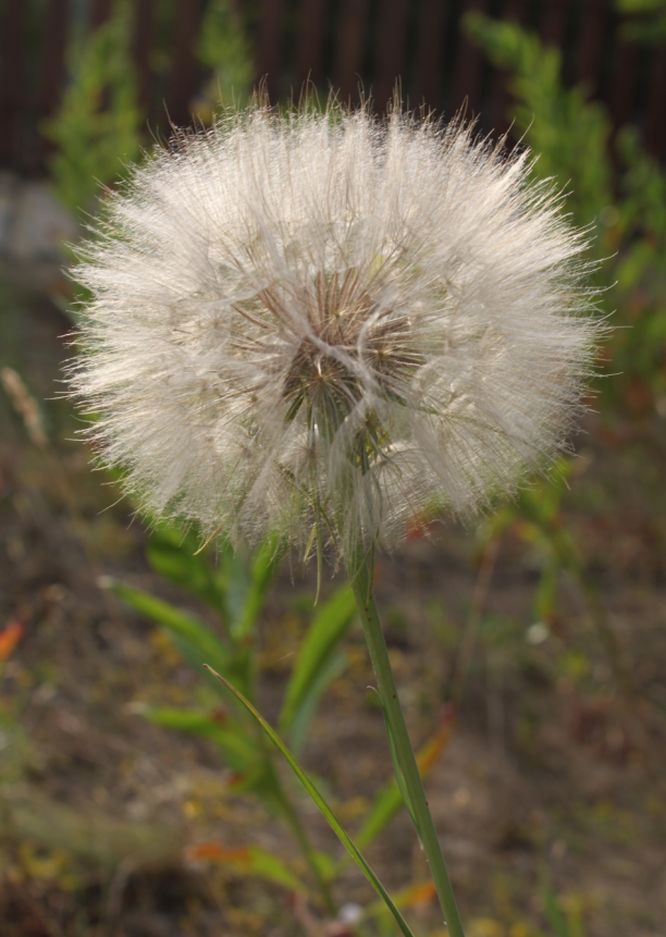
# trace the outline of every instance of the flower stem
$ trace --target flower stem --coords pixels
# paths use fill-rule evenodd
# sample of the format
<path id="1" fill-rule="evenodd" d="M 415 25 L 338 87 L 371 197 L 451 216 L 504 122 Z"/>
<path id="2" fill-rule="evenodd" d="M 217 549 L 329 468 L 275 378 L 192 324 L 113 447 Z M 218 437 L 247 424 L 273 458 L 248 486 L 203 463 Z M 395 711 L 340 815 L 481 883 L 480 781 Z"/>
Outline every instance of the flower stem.
<path id="1" fill-rule="evenodd" d="M 450 882 L 411 743 L 399 701 L 386 644 L 374 600 L 372 583 L 373 551 L 357 556 L 356 562 L 348 568 L 363 626 L 371 660 L 376 677 L 388 727 L 392 737 L 398 763 L 410 803 L 413 820 L 424 850 L 450 937 L 465 937 L 452 887 Z"/>

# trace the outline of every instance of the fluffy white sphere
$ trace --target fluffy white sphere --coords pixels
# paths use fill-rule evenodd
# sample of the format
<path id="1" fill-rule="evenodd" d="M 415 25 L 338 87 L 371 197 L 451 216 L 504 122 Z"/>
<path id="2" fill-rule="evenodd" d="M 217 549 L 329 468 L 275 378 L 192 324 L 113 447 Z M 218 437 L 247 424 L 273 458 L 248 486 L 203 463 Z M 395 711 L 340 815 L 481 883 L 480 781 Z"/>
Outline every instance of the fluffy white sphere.
<path id="1" fill-rule="evenodd" d="M 70 371 L 74 392 L 100 417 L 90 430 L 105 463 L 124 466 L 127 489 L 152 513 L 196 520 L 204 530 L 253 539 L 275 530 L 293 541 L 307 542 L 313 529 L 346 552 L 359 542 L 396 541 L 409 518 L 436 503 L 459 513 L 482 507 L 495 492 L 508 490 L 561 447 L 577 405 L 596 330 L 581 279 L 584 238 L 568 226 L 550 187 L 528 182 L 529 159 L 475 141 L 460 123 L 445 127 L 396 112 L 384 123 L 363 111 L 280 115 L 257 106 L 152 157 L 110 201 L 108 213 L 75 273 L 93 297 L 82 312 L 79 357 Z"/>

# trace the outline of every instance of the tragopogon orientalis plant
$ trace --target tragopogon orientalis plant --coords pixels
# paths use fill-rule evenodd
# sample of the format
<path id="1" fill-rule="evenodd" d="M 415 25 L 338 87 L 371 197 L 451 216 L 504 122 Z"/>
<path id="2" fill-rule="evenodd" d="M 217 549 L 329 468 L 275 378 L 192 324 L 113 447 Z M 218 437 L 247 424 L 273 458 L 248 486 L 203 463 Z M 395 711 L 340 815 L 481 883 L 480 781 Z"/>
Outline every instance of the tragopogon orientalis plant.
<path id="1" fill-rule="evenodd" d="M 272 532 L 308 553 L 337 555 L 353 582 L 403 786 L 451 935 L 464 934 L 396 693 L 371 590 L 374 548 L 397 543 L 410 517 L 438 506 L 461 515 L 481 509 L 497 494 L 513 490 L 527 472 L 542 468 L 562 446 L 577 412 L 598 329 L 584 281 L 584 235 L 569 227 L 552 186 L 529 183 L 530 157 L 475 140 L 469 127 L 418 119 L 395 107 L 385 121 L 332 106 L 325 114 L 301 108 L 279 114 L 257 103 L 243 113 L 225 117 L 208 133 L 181 137 L 134 172 L 125 188 L 109 197 L 107 212 L 75 273 L 92 297 L 81 313 L 80 354 L 70 369 L 73 393 L 99 414 L 89 433 L 104 463 L 124 466 L 126 487 L 151 513 L 194 520 L 209 538 L 221 530 L 231 539 L 256 541 Z"/>

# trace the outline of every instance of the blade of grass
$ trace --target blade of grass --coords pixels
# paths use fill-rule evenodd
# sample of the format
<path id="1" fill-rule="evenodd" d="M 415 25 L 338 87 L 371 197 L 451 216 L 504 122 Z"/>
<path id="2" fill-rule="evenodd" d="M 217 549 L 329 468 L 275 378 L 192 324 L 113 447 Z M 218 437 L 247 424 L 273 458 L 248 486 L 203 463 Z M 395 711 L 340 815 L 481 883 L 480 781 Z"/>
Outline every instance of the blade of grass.
<path id="1" fill-rule="evenodd" d="M 206 669 L 223 684 L 228 691 L 242 704 L 250 715 L 256 720 L 272 743 L 282 755 L 343 846 L 364 876 L 385 904 L 405 937 L 415 937 L 400 911 L 373 870 L 360 852 L 351 838 L 346 832 L 321 794 L 273 728 L 247 699 L 220 674 L 205 663 Z"/>

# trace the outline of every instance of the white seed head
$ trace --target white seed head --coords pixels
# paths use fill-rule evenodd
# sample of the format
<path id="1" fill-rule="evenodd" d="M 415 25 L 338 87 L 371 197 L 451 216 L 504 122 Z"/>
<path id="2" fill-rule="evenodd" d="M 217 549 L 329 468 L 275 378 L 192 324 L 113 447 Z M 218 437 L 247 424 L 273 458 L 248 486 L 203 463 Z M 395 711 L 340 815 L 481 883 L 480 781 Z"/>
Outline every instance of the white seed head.
<path id="1" fill-rule="evenodd" d="M 483 507 L 495 493 L 511 489 L 561 447 L 576 411 L 596 335 L 595 319 L 587 315 L 591 295 L 582 287 L 584 236 L 568 227 L 551 186 L 529 183 L 530 158 L 479 142 L 458 122 L 446 127 L 396 111 L 381 122 L 364 110 L 318 114 L 302 110 L 281 116 L 257 104 L 241 115 L 227 117 L 209 132 L 184 138 L 137 169 L 123 191 L 110 198 L 107 220 L 99 225 L 75 274 L 92 294 L 81 318 L 80 355 L 71 368 L 72 392 L 100 415 L 89 431 L 105 463 L 124 466 L 127 489 L 153 514 L 190 518 L 208 532 L 255 539 L 272 530 L 305 544 L 313 531 L 343 551 L 377 539 L 389 545 L 399 539 L 410 517 L 436 504 L 461 514 Z"/>

